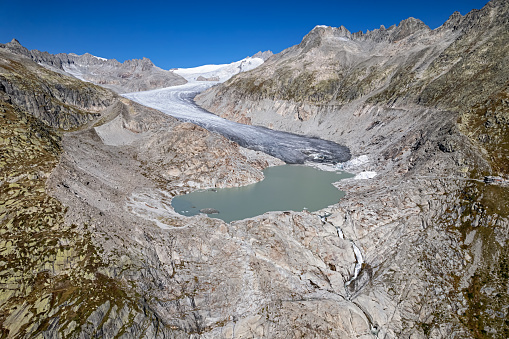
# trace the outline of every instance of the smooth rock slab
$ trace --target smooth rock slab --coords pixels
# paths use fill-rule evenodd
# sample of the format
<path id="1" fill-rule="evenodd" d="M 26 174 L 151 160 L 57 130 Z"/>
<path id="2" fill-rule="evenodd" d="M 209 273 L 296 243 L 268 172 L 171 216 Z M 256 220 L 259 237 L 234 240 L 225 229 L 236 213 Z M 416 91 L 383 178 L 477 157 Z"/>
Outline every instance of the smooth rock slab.
<path id="1" fill-rule="evenodd" d="M 217 214 L 221 213 L 217 210 L 212 208 L 203 208 L 205 209 L 200 209 L 201 214 L 202 213 L 209 214 Z"/>

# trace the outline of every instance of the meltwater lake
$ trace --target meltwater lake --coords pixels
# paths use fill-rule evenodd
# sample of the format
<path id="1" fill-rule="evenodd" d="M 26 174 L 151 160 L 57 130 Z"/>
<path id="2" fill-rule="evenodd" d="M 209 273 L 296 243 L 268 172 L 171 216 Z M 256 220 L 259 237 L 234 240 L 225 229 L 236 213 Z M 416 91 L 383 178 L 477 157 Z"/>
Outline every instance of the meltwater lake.
<path id="1" fill-rule="evenodd" d="M 201 209 L 214 209 L 220 213 L 208 215 L 211 217 L 221 219 L 227 222 L 253 217 L 271 211 L 301 211 L 305 209 L 313 212 L 324 208 L 338 202 L 345 194 L 331 184 L 345 178 L 353 177 L 353 175 L 345 172 L 330 172 L 303 165 L 284 165 L 264 169 L 265 179 L 257 183 L 241 187 L 196 191 L 185 195 L 174 197 L 172 201 L 172 206 L 177 213 L 187 216 L 199 215 Z"/>

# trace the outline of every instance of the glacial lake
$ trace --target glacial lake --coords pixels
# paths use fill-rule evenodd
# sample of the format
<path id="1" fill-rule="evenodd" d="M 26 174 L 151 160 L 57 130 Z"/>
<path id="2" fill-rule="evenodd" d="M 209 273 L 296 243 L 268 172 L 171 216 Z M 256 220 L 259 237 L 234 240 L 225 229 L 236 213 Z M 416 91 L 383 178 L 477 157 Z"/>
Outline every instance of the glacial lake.
<path id="1" fill-rule="evenodd" d="M 181 215 L 190 216 L 199 214 L 201 209 L 215 209 L 220 213 L 208 215 L 213 218 L 218 218 L 228 222 L 257 216 L 269 211 L 301 211 L 305 209 L 313 212 L 337 203 L 345 194 L 331 184 L 345 178 L 353 177 L 353 175 L 345 172 L 330 172 L 303 165 L 284 165 L 266 168 L 263 172 L 265 179 L 257 183 L 241 187 L 197 191 L 181 196 L 177 196 L 172 199 L 172 205 L 175 211 Z"/>

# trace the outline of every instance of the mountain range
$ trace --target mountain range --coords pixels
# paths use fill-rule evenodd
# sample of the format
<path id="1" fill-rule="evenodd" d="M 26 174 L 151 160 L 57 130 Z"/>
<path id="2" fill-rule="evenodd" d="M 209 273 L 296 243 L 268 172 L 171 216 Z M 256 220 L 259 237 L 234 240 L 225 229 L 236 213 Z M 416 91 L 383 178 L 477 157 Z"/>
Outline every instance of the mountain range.
<path id="1" fill-rule="evenodd" d="M 493 0 L 464 16 L 454 12 L 442 26 L 433 30 L 413 17 L 394 26 L 353 34 L 344 27 L 317 26 L 296 45 L 276 54 L 260 53 L 229 65 L 209 65 L 191 69 L 162 70 L 147 59 L 118 62 L 89 55 L 51 54 L 24 48 L 16 39 L 0 47 L 0 337 L 10 338 L 508 338 L 509 331 L 509 0 Z M 202 215 L 186 218 L 171 209 L 171 197 L 199 189 L 240 186 L 262 180 L 264 167 L 282 164 L 281 160 L 242 147 L 220 135 L 128 100 L 118 94 L 180 85 L 188 82 L 205 82 L 210 88 L 195 97 L 195 103 L 218 115 L 234 121 L 326 139 L 348 146 L 354 159 L 336 166 L 358 175 L 334 184 L 347 194 L 337 203 L 318 212 L 281 211 L 229 223 Z"/>

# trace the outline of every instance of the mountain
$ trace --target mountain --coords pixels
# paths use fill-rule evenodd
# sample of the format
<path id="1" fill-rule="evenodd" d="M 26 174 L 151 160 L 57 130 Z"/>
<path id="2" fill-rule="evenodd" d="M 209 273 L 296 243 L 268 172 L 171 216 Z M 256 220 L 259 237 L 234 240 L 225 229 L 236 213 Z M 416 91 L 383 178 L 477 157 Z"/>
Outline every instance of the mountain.
<path id="1" fill-rule="evenodd" d="M 36 50 L 29 50 L 24 47 L 14 38 L 11 42 L 4 44 L 0 44 L 0 49 L 4 49 L 16 54 L 30 58 L 35 62 L 57 72 L 64 72 L 73 76 L 81 80 L 88 81 L 112 89 L 118 93 L 122 93 L 148 90 L 184 84 L 186 80 L 171 71 L 163 70 L 157 67 L 148 58 L 128 60 L 123 63 L 121 63 L 114 59 L 108 59 L 97 57 L 87 53 L 80 56 L 75 54 L 66 54 L 62 53 L 54 55 Z"/>
<path id="2" fill-rule="evenodd" d="M 191 68 L 179 68 L 173 69 L 173 72 L 183 77 L 188 81 L 214 81 L 223 82 L 228 80 L 233 76 L 239 73 L 251 70 L 261 65 L 272 55 L 271 51 L 257 52 L 254 56 L 243 59 L 239 61 L 228 64 L 212 65 L 207 65 Z"/>
<path id="3" fill-rule="evenodd" d="M 203 81 L 227 80 L 195 98 L 198 103 L 221 115 L 273 128 L 319 136 L 348 145 L 355 158 L 337 166 L 358 175 L 334 184 L 347 194 L 340 201 L 316 213 L 287 211 L 272 213 L 230 223 L 202 215 L 185 218 L 171 208 L 172 197 L 198 189 L 247 185 L 263 179 L 262 169 L 282 162 L 261 153 L 245 149 L 221 136 L 133 102 L 108 89 L 67 74 L 70 69 L 78 77 L 98 76 L 122 87 L 131 86 L 119 76 L 127 67 L 140 76 L 139 88 L 156 70 L 147 59 L 122 64 L 89 55 L 57 55 L 27 50 L 14 40 L 0 49 L 0 336 L 7 338 L 423 338 L 509 338 L 509 199 L 508 164 L 509 78 L 508 74 L 509 0 L 492 0 L 483 8 L 463 16 L 455 12 L 446 23 L 433 31 L 413 17 L 396 26 L 353 34 L 343 27 L 317 26 L 297 45 L 273 56 L 256 55 L 238 63 L 180 71 L 192 81 L 199 71 Z M 256 63 L 265 60 L 258 67 L 239 74 Z"/>
<path id="4" fill-rule="evenodd" d="M 374 179 L 338 184 L 348 194 L 330 213 L 327 222 L 343 231 L 345 238 L 355 242 L 363 254 L 364 262 L 358 279 L 349 285 L 349 298 L 364 311 L 372 326 L 370 332 L 386 338 L 414 337 L 419 338 L 506 338 L 509 334 L 509 326 L 507 322 L 509 238 L 509 194 L 507 182 L 509 175 L 509 125 L 509 0 L 492 0 L 479 10 L 474 10 L 463 16 L 456 12 L 439 28 L 432 30 L 418 19 L 410 18 L 397 25 L 366 32 L 351 33 L 344 27 L 317 26 L 303 38 L 301 43 L 273 56 L 257 69 L 241 74 L 197 96 L 195 100 L 201 106 L 225 118 L 292 132 L 315 135 L 347 145 L 367 173 L 378 172 Z"/>
<path id="5" fill-rule="evenodd" d="M 478 118 L 471 117 L 475 107 L 488 105 L 488 102 L 499 100 L 495 105 L 502 107 L 507 84 L 507 73 L 502 71 L 507 64 L 507 1 L 491 1 L 481 10 L 476 10 L 464 16 L 456 12 L 439 28 L 431 31 L 424 23 L 412 18 L 402 21 L 399 25 L 363 33 L 351 33 L 344 27 L 337 28 L 318 26 L 303 38 L 302 42 L 276 55 L 254 71 L 240 75 L 198 97 L 197 102 L 210 110 L 230 119 L 302 133 L 316 133 L 324 137 L 350 146 L 349 142 L 361 140 L 365 146 L 355 147 L 361 155 L 379 135 L 389 135 L 400 127 L 391 127 L 392 114 L 387 112 L 393 109 L 406 111 L 415 109 L 433 110 L 450 116 L 453 120 L 461 116 L 472 123 Z M 351 134 L 360 122 L 365 129 L 376 123 L 377 127 L 352 138 Z M 376 141 L 376 149 L 388 147 L 392 139 L 386 137 L 384 141 Z M 359 111 L 371 114 L 371 118 L 357 117 Z M 479 132 L 468 137 L 477 145 Z M 478 130 L 478 126 L 461 126 L 465 130 Z M 411 125 L 414 120 L 412 116 L 403 126 Z M 477 146 L 490 148 L 489 142 Z M 380 116 L 379 109 L 388 113 Z"/>
<path id="6" fill-rule="evenodd" d="M 95 118 L 100 115 L 100 111 L 111 105 L 116 95 L 110 91 L 99 86 L 83 82 L 71 76 L 51 71 L 36 64 L 25 57 L 13 54 L 0 48 L 0 98 L 4 101 L 19 108 L 37 118 L 51 127 L 67 130 L 73 129 L 88 123 Z"/>
<path id="7" fill-rule="evenodd" d="M 168 212 L 171 197 L 198 188 L 246 185 L 263 179 L 262 169 L 279 161 L 244 149 L 219 135 L 137 104 L 119 96 L 110 90 L 43 67 L 25 56 L 0 48 L 0 336 L 8 338 L 60 337 L 184 337 L 220 328 L 234 311 L 228 297 L 240 296 L 244 291 L 235 283 L 244 275 L 244 266 L 239 264 L 236 240 L 222 233 L 223 224 L 203 216 L 193 218 L 192 224 Z M 197 236 L 216 250 L 231 249 L 232 256 L 210 256 L 211 274 L 201 277 L 198 267 L 185 263 L 194 256 Z M 208 311 L 197 310 L 195 305 L 202 305 L 201 296 L 194 299 L 195 292 L 209 294 L 224 281 L 227 270 L 233 287 L 215 302 L 210 300 L 213 322 L 205 317 Z"/>

